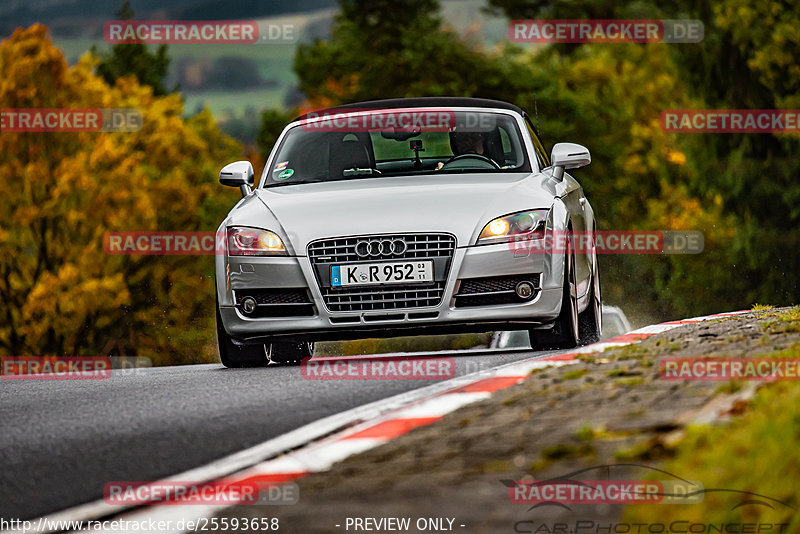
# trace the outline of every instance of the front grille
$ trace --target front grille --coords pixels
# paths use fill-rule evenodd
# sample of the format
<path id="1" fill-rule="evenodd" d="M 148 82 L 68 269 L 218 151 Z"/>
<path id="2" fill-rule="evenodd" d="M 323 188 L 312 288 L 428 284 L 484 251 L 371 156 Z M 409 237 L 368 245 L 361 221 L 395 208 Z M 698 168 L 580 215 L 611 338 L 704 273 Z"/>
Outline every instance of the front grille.
<path id="1" fill-rule="evenodd" d="M 455 247 L 455 237 L 448 234 L 400 234 L 396 235 L 363 236 L 328 239 L 313 242 L 308 247 L 308 254 L 312 264 L 321 262 L 334 264 L 345 263 L 372 262 L 384 260 L 421 259 L 430 259 L 436 257 L 451 258 Z M 408 248 L 402 255 L 384 254 L 363 258 L 356 255 L 356 244 L 363 240 L 393 240 L 396 239 L 404 239 Z"/>
<path id="2" fill-rule="evenodd" d="M 242 302 L 247 296 L 255 299 L 258 305 L 255 311 L 249 314 L 244 314 L 250 317 L 283 317 L 314 316 L 314 310 L 306 288 L 276 288 L 272 289 L 235 290 L 235 305 L 241 309 Z"/>
<path id="3" fill-rule="evenodd" d="M 442 301 L 448 273 L 456 245 L 455 237 L 448 234 L 391 234 L 327 239 L 314 242 L 308 245 L 308 255 L 315 272 L 325 304 L 332 312 L 356 312 L 416 308 L 438 306 Z M 412 284 L 396 284 L 376 286 L 331 287 L 330 270 L 332 266 L 350 263 L 375 263 L 404 260 L 432 260 L 434 267 L 434 282 Z M 403 240 L 408 248 L 401 254 L 381 253 L 361 258 L 356 252 L 356 243 L 366 240 Z"/>
<path id="4" fill-rule="evenodd" d="M 455 297 L 455 307 L 467 307 L 499 305 L 520 303 L 531 299 L 523 299 L 517 296 L 515 290 L 518 283 L 525 281 L 530 282 L 535 288 L 532 299 L 539 292 L 539 274 L 532 274 L 528 275 L 520 275 L 465 279 L 461 281 L 459 290 Z"/>

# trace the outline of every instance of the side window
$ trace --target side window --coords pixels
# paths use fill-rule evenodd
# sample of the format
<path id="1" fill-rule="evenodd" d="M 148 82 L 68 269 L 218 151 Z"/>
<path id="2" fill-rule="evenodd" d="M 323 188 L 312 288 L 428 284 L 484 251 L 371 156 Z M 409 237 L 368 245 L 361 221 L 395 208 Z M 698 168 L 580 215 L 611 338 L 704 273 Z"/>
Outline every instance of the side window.
<path id="1" fill-rule="evenodd" d="M 532 126 L 528 117 L 525 117 L 525 122 L 535 150 L 540 169 L 542 169 L 550 166 L 549 156 L 544 148 L 538 135 Z"/>

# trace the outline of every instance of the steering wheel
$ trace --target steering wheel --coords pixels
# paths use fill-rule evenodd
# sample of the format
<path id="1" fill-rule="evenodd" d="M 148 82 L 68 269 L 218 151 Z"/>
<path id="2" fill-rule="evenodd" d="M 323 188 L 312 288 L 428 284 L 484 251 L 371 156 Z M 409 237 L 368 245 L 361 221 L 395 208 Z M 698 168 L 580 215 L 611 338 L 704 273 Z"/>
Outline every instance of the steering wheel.
<path id="1" fill-rule="evenodd" d="M 442 166 L 442 170 L 469 169 L 473 168 L 496 169 L 502 168 L 492 159 L 480 154 L 468 153 L 455 156 L 450 159 Z M 475 160 L 468 163 L 464 161 L 462 161 L 468 159 Z M 460 161 L 463 165 L 457 165 Z"/>

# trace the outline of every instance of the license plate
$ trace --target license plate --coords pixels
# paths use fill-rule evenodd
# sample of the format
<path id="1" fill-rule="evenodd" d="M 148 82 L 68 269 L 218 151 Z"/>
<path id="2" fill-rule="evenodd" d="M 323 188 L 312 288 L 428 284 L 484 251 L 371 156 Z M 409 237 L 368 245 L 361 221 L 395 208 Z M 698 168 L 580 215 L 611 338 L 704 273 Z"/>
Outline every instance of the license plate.
<path id="1" fill-rule="evenodd" d="M 398 262 L 336 265 L 331 267 L 331 282 L 333 287 L 364 285 L 396 284 L 433 281 L 433 261 L 418 261 L 416 262 Z"/>

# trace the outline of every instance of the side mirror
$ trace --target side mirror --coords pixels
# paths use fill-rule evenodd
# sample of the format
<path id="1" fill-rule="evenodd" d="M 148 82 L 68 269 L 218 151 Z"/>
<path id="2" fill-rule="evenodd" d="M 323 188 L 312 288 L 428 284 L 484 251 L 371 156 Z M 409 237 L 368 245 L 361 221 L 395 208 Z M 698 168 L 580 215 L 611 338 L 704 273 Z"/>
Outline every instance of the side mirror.
<path id="1" fill-rule="evenodd" d="M 237 161 L 227 165 L 219 172 L 219 180 L 222 185 L 233 187 L 239 187 L 244 197 L 252 191 L 251 187 L 254 185 L 254 171 L 252 165 L 249 161 Z"/>
<path id="2" fill-rule="evenodd" d="M 553 148 L 551 154 L 551 163 L 554 168 L 554 176 L 559 180 L 563 178 L 564 169 L 572 169 L 582 167 L 591 164 L 591 156 L 589 150 L 585 147 L 581 145 L 573 143 L 557 143 Z"/>

